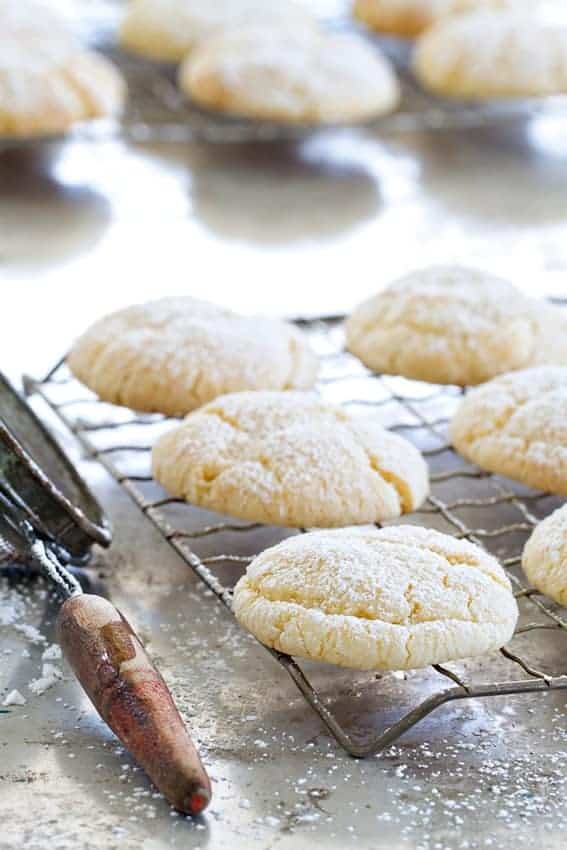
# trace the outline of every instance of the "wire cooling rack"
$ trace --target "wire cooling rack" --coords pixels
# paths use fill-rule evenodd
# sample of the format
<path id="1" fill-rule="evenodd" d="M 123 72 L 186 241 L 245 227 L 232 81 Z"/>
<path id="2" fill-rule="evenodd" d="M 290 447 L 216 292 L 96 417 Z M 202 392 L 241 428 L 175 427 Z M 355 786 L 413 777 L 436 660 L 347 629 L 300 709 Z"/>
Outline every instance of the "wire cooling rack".
<path id="1" fill-rule="evenodd" d="M 562 501 L 485 473 L 468 464 L 453 451 L 446 437 L 447 422 L 461 397 L 461 390 L 372 374 L 345 350 L 340 316 L 298 321 L 322 360 L 319 390 L 325 398 L 376 418 L 415 443 L 427 459 L 431 476 L 431 495 L 420 510 L 400 521 L 432 527 L 471 541 L 498 556 L 510 575 L 521 610 L 519 625 L 512 643 L 495 655 L 403 673 L 353 675 L 351 687 L 332 679 L 334 668 L 298 661 L 278 652 L 267 650 L 286 671 L 326 727 L 347 752 L 359 758 L 379 753 L 442 704 L 457 700 L 567 689 L 567 623 L 563 610 L 524 583 L 519 565 L 524 542 L 539 521 Z M 99 401 L 73 378 L 62 360 L 43 380 L 24 378 L 26 392 L 39 394 L 78 439 L 88 453 L 99 460 L 186 563 L 230 611 L 233 586 L 254 555 L 287 536 L 302 533 L 306 529 L 284 529 L 241 522 L 207 512 L 170 497 L 150 476 L 150 445 L 173 423 L 162 416 L 137 414 Z M 356 701 L 364 691 L 364 702 Z"/>

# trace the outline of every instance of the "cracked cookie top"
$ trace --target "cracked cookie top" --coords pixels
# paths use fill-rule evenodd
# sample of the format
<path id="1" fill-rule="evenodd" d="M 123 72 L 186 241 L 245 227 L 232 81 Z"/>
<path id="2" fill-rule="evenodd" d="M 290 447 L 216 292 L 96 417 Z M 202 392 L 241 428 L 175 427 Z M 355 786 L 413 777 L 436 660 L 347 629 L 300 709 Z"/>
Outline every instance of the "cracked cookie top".
<path id="1" fill-rule="evenodd" d="M 318 361 L 305 338 L 297 328 L 285 322 L 271 318 L 241 316 L 221 307 L 188 297 L 170 297 L 123 309 L 97 321 L 73 345 L 67 363 L 74 375 L 104 400 L 138 410 L 176 416 L 185 414 L 224 393 L 250 389 L 270 389 L 281 390 L 311 388 L 318 372 Z"/>
<path id="2" fill-rule="evenodd" d="M 221 397 L 188 416 L 183 424 L 161 437 L 154 448 L 152 458 L 153 474 L 171 494 L 208 508 L 247 520 L 293 527 L 314 526 L 328 527 L 375 522 L 396 517 L 419 506 L 429 492 L 427 467 L 419 451 L 405 439 L 382 428 L 374 417 L 357 417 L 311 393 L 289 392 L 242 392 Z"/>
<path id="3" fill-rule="evenodd" d="M 450 435 L 456 449 L 466 458 L 486 470 L 512 478 L 534 488 L 567 496 L 567 367 L 540 366 L 501 376 L 470 392 L 458 407 L 450 426 Z"/>
<path id="4" fill-rule="evenodd" d="M 478 270 L 456 266 L 434 266 L 413 272 L 394 282 L 383 291 L 359 305 L 348 319 L 346 328 L 348 349 L 374 371 L 442 384 L 472 385 L 481 383 L 501 373 L 530 366 L 543 361 L 567 362 L 566 345 L 554 346 L 553 341 L 559 342 L 565 325 L 559 308 L 525 296 L 512 283 Z M 542 342 L 545 338 L 550 341 L 542 351 Z"/>
<path id="5" fill-rule="evenodd" d="M 501 648 L 512 636 L 518 613 L 508 578 L 497 561 L 485 551 L 472 544 L 432 530 L 407 525 L 382 529 L 356 528 L 314 532 L 290 538 L 257 556 L 234 588 L 234 610 L 239 621 L 263 643 L 284 653 L 360 669 L 411 669 L 480 654 Z"/>

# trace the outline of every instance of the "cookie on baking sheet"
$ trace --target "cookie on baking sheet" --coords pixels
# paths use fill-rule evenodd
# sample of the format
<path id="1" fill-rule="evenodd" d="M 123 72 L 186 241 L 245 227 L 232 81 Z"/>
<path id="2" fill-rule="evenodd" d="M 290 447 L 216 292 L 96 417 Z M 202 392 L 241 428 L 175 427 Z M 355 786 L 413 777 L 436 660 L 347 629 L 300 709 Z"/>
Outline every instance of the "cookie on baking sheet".
<path id="1" fill-rule="evenodd" d="M 427 529 L 407 525 L 380 529 L 347 529 L 315 532 L 290 538 L 257 556 L 234 588 L 233 609 L 239 622 L 267 646 L 288 654 L 358 669 L 411 669 L 487 653 L 499 649 L 512 638 L 518 614 L 510 583 L 497 560 L 473 544 Z"/>
<path id="2" fill-rule="evenodd" d="M 406 275 L 358 306 L 346 322 L 347 348 L 374 371 L 442 384 L 468 385 L 481 383 L 500 373 L 530 365 L 537 347 L 538 325 L 533 316 L 534 308 L 541 309 L 541 303 L 527 298 L 509 282 L 478 270 L 455 266 L 441 266 L 422 269 Z M 553 315 L 556 308 L 548 307 Z"/>
<path id="3" fill-rule="evenodd" d="M 188 416 L 181 425 L 160 438 L 154 448 L 152 458 L 153 475 L 171 494 L 203 507 L 251 521 L 294 527 L 315 526 L 326 527 L 365 523 L 398 517 L 401 513 L 414 510 L 422 503 L 428 492 L 427 467 L 419 451 L 405 439 L 382 428 L 374 417 L 356 417 L 310 393 L 244 392 L 221 397 Z"/>
<path id="4" fill-rule="evenodd" d="M 380 51 L 355 34 L 331 33 L 287 27 L 254 26 L 228 30 L 202 43 L 181 66 L 179 79 L 181 87 L 190 98 L 207 108 L 245 117 L 301 124 L 360 122 L 390 112 L 399 104 L 399 88 L 395 74 L 389 62 Z"/>
<path id="5" fill-rule="evenodd" d="M 492 9 L 511 8 L 518 5 L 519 0 L 354 0 L 353 16 L 371 29 L 386 34 L 409 38 L 417 36 L 439 19 L 449 15 L 473 11 L 484 8 Z"/>
<path id="6" fill-rule="evenodd" d="M 440 20 L 422 35 L 416 45 L 413 66 L 418 79 L 427 89 L 444 96 L 472 99 L 530 97 L 561 94 L 567 92 L 567 21 L 549 18 L 541 13 L 519 14 L 504 12 L 478 12 Z"/>
<path id="7" fill-rule="evenodd" d="M 0 6 L 0 137 L 27 137 L 63 133 L 76 123 L 89 119 L 113 115 L 121 110 L 125 94 L 125 84 L 118 70 L 103 56 L 80 45 L 63 22 L 41 5 L 28 8 L 27 2 L 18 6 L 3 2 Z"/>
<path id="8" fill-rule="evenodd" d="M 276 29 L 285 26 L 297 26 L 300 30 L 315 27 L 314 19 L 305 8 L 290 0 L 209 0 L 131 0 L 126 9 L 119 33 L 119 41 L 124 48 L 159 61 L 178 62 L 185 57 L 204 39 L 226 28 L 238 25 L 254 25 L 262 21 Z"/>
<path id="9" fill-rule="evenodd" d="M 567 368 L 555 366 L 540 366 L 501 376 L 471 391 L 460 404 L 450 425 L 450 435 L 455 447 L 463 456 L 483 469 L 506 476 L 533 488 L 567 496 Z"/>
<path id="10" fill-rule="evenodd" d="M 74 375 L 104 400 L 138 410 L 173 415 L 182 415 L 224 393 L 247 389 L 305 389 L 314 385 L 319 363 L 302 333 L 292 325 L 276 319 L 241 316 L 219 306 L 188 297 L 170 297 L 122 309 L 97 321 L 73 345 L 67 362 Z"/>
<path id="11" fill-rule="evenodd" d="M 522 567 L 529 581 L 535 588 L 564 606 L 567 605 L 567 505 L 564 505 L 538 524 L 525 546 L 522 557 Z"/>

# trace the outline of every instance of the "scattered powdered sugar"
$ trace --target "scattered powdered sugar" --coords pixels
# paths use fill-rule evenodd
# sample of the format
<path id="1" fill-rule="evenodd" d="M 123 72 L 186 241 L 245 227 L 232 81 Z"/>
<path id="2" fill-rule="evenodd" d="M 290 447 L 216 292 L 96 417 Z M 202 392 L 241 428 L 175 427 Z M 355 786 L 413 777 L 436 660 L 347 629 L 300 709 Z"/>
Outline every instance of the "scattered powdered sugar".
<path id="1" fill-rule="evenodd" d="M 36 695 L 41 695 L 60 681 L 63 677 L 62 671 L 57 667 L 50 663 L 44 663 L 42 667 L 42 673 L 40 677 L 29 682 L 28 686 L 29 690 Z"/>
<path id="2" fill-rule="evenodd" d="M 42 661 L 51 661 L 60 660 L 62 657 L 62 652 L 60 646 L 57 644 L 52 644 L 46 648 L 42 654 Z"/>
<path id="3" fill-rule="evenodd" d="M 22 694 L 18 690 L 14 689 L 15 690 L 10 691 L 1 704 L 4 706 L 12 706 L 17 705 L 22 706 L 26 704 L 26 700 Z"/>
<path id="4" fill-rule="evenodd" d="M 14 629 L 24 635 L 31 643 L 38 644 L 46 643 L 46 639 L 39 631 L 36 627 L 30 624 L 22 623 L 24 624 L 15 624 Z"/>
<path id="5" fill-rule="evenodd" d="M 7 626 L 15 624 L 24 615 L 24 603 L 20 595 L 15 589 L 4 587 L 0 587 L 0 626 Z"/>
<path id="6" fill-rule="evenodd" d="M 25 621 L 37 604 L 44 605 L 48 592 L 40 585 L 36 590 L 35 597 L 37 602 L 29 600 L 26 606 L 26 596 L 11 587 L 3 581 L 0 585 L 0 627 L 8 627 L 25 639 L 32 645 L 32 651 L 26 647 L 20 653 L 21 658 L 30 659 L 39 651 L 33 647 L 43 648 L 41 659 L 41 673 L 27 683 L 27 687 L 33 695 L 38 696 L 43 694 L 63 678 L 63 672 L 52 662 L 59 661 L 62 657 L 61 648 L 56 643 L 48 644 L 46 638 L 35 625 Z M 14 689 L 8 693 L 4 700 L 3 705 L 26 705 L 26 700 L 19 691 Z M 13 649 L 5 649 L 6 654 L 11 654 Z"/>

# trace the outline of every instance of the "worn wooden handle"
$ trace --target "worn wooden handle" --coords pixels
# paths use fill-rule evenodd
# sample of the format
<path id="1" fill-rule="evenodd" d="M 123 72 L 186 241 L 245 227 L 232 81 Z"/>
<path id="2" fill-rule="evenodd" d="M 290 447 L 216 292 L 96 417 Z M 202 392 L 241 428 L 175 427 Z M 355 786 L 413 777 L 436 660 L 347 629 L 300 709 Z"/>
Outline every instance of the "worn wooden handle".
<path id="1" fill-rule="evenodd" d="M 104 598 L 88 593 L 66 599 L 59 613 L 57 624 L 58 638 L 63 652 L 97 711 L 172 805 L 182 812 L 194 815 L 204 810 L 212 797 L 210 781 L 165 682 L 148 657 L 132 628 L 116 608 Z"/>

